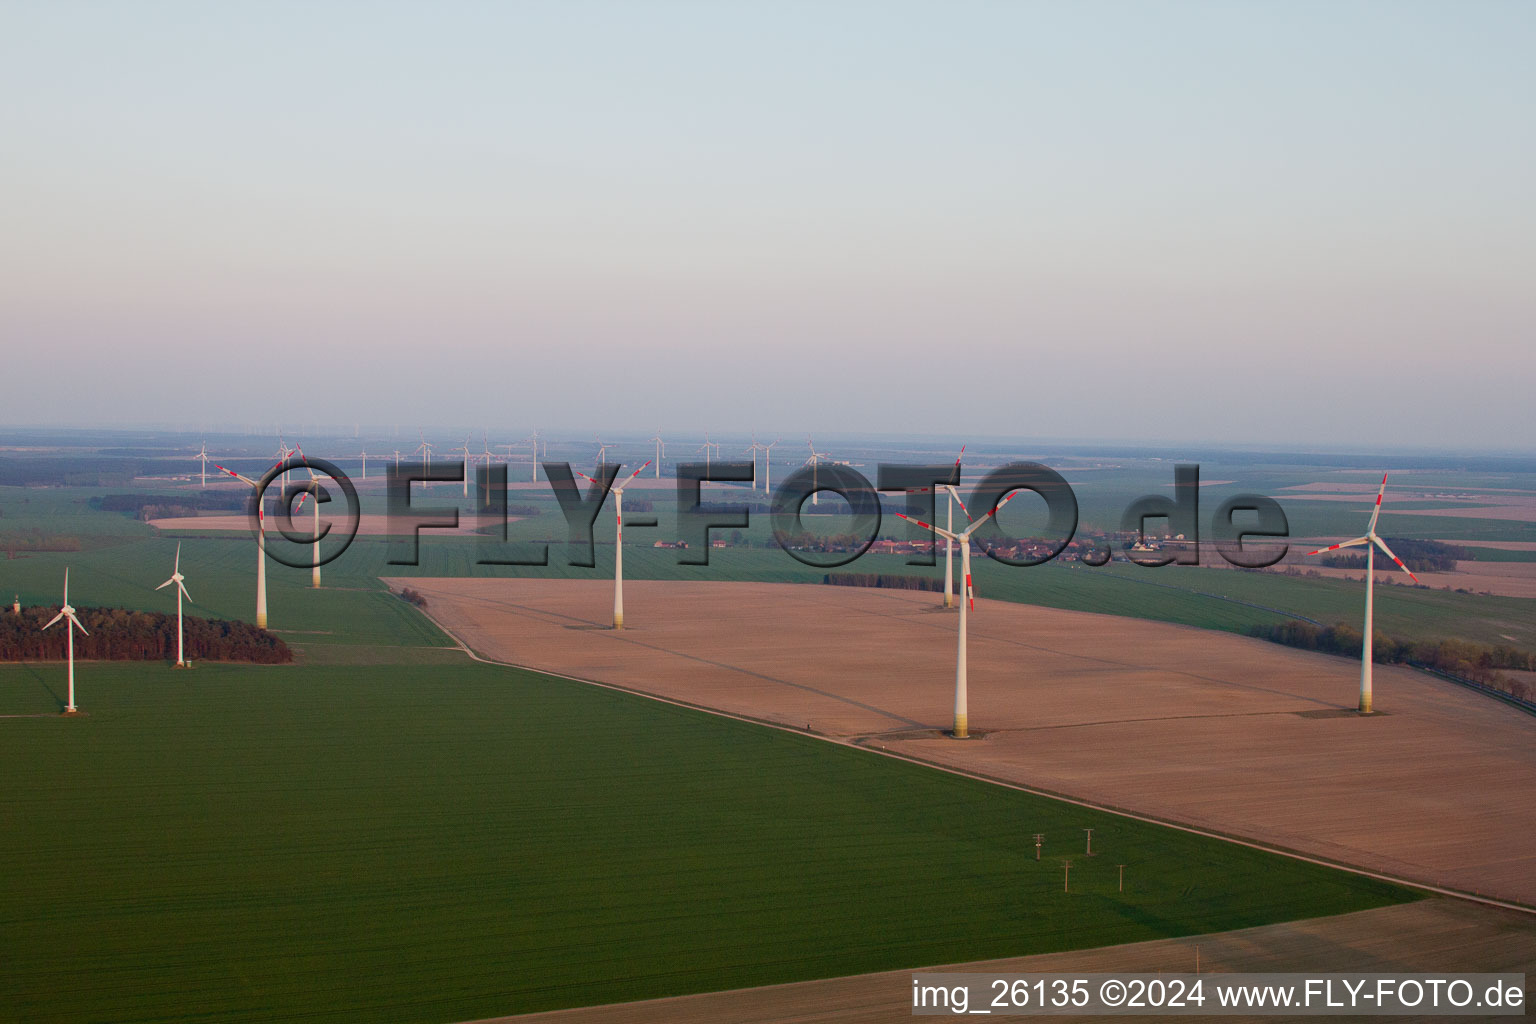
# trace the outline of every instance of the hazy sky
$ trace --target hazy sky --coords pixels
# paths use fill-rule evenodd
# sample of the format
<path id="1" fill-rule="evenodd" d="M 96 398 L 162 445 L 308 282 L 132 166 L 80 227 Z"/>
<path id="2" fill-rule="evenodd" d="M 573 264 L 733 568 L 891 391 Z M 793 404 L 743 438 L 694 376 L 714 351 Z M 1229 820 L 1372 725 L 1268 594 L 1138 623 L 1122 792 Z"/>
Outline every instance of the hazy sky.
<path id="1" fill-rule="evenodd" d="M 1536 5 L 1528 3 L 484 3 L 39 3 L 0 3 L 0 309 L 6 422 L 427 423 L 595 432 L 621 429 L 899 432 L 1531 449 L 1536 361 Z"/>

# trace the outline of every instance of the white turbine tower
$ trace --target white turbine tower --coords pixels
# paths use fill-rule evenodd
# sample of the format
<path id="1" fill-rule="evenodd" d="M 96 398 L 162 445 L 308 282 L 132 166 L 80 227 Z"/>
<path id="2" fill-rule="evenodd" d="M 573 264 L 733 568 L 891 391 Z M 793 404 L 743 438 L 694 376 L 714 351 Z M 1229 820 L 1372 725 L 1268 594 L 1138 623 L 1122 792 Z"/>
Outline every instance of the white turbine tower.
<path id="1" fill-rule="evenodd" d="M 774 446 L 781 442 L 781 438 L 774 441 L 764 447 L 765 483 L 764 489 L 765 493 L 771 491 L 771 451 Z"/>
<path id="2" fill-rule="evenodd" d="M 817 482 L 817 468 L 821 462 L 830 460 L 829 453 L 821 453 L 816 450 L 812 438 L 808 435 L 807 442 L 812 454 L 803 465 L 810 465 L 813 470 L 813 492 L 811 498 L 813 506 L 819 504 L 818 497 L 820 492 L 816 490 Z"/>
<path id="3" fill-rule="evenodd" d="M 953 559 L 954 543 L 952 539 L 946 537 L 945 550 L 945 584 L 943 607 L 950 608 L 954 606 L 953 593 Z M 969 513 L 960 497 L 956 486 L 946 484 L 940 486 L 947 494 L 946 530 L 953 532 L 953 510 L 955 503 L 959 504 L 963 513 L 969 518 Z M 961 463 L 965 446 L 963 445 L 955 463 L 954 478 L 959 481 Z M 910 489 L 914 493 L 926 493 L 933 489 L 924 487 Z"/>
<path id="4" fill-rule="evenodd" d="M 610 489 L 610 493 L 614 496 L 616 523 L 615 556 L 615 581 L 613 623 L 613 629 L 623 629 L 622 522 L 622 495 L 625 488 L 652 463 L 648 461 L 629 476 L 624 482 Z M 592 482 L 599 482 L 586 474 L 576 471 L 578 475 Z"/>
<path id="5" fill-rule="evenodd" d="M 532 446 L 532 482 L 538 482 L 538 475 L 540 451 L 540 433 L 536 430 L 524 441 Z M 547 455 L 547 443 L 545 449 Z"/>
<path id="6" fill-rule="evenodd" d="M 321 588 L 320 545 L 320 502 L 317 495 L 306 492 L 300 498 L 298 508 L 301 512 L 304 502 L 314 496 L 313 507 L 313 541 L 312 588 L 317 589 Z M 312 482 L 317 482 L 318 478 L 314 471 L 309 465 L 300 447 L 296 449 L 296 453 L 303 461 Z"/>
<path id="7" fill-rule="evenodd" d="M 953 736 L 959 740 L 968 737 L 967 684 L 967 646 L 968 610 L 975 604 L 970 565 L 970 536 L 1020 491 L 1014 491 L 1003 498 L 987 513 L 975 521 L 964 531 L 955 533 L 899 513 L 898 517 L 913 522 L 958 544 L 962 554 L 962 566 L 965 590 L 960 606 L 957 653 Z"/>
<path id="8" fill-rule="evenodd" d="M 209 458 L 206 448 L 206 442 L 200 444 L 200 450 L 198 454 L 192 457 L 201 462 L 201 487 L 206 489 L 206 469 Z"/>
<path id="9" fill-rule="evenodd" d="M 365 481 L 367 477 L 366 469 L 367 471 L 367 454 L 365 449 L 361 453 L 362 466 L 361 479 Z"/>
<path id="10" fill-rule="evenodd" d="M 434 446 L 425 441 L 424 434 L 419 427 L 419 434 L 421 442 L 415 452 L 423 454 L 424 464 L 424 469 L 429 472 L 430 466 L 431 453 Z M 427 484 L 423 482 L 424 488 Z"/>
<path id="11" fill-rule="evenodd" d="M 756 465 L 757 453 L 760 451 L 766 451 L 766 447 L 756 442 L 754 434 L 752 440 L 752 444 L 747 448 L 743 449 L 743 453 L 747 453 L 752 455 L 753 463 L 753 472 L 752 489 L 755 491 L 758 485 L 756 474 Z"/>
<path id="12" fill-rule="evenodd" d="M 1374 579 L 1374 551 L 1377 546 L 1417 583 L 1418 579 L 1374 531 L 1380 512 L 1387 476 L 1385 472 L 1366 534 L 1357 538 L 1310 552 L 1311 555 L 1362 545 L 1367 546 L 1366 588 L 1359 709 L 1360 714 L 1370 714 L 1372 710 L 1373 603 Z"/>
<path id="13" fill-rule="evenodd" d="M 718 451 L 721 446 L 717 443 L 710 441 L 708 432 L 706 432 L 706 440 L 697 450 L 705 453 L 706 477 L 709 475 L 709 470 L 711 458 L 711 449 L 714 449 L 715 455 L 718 455 Z"/>
<path id="14" fill-rule="evenodd" d="M 465 442 L 460 446 L 451 450 L 455 450 L 462 451 L 464 455 L 465 468 L 463 474 L 463 497 L 468 498 L 468 485 L 470 474 L 469 468 L 472 464 L 473 460 L 468 445 L 469 437 L 467 437 Z"/>
<path id="15" fill-rule="evenodd" d="M 265 562 L 264 503 L 261 496 L 258 482 L 215 463 L 217 469 L 253 487 L 257 495 L 258 532 L 257 537 L 257 561 L 256 624 L 258 628 L 265 629 L 268 621 L 267 610 Z"/>
<path id="16" fill-rule="evenodd" d="M 654 460 L 655 468 L 655 476 L 659 479 L 661 475 L 661 463 L 664 456 L 665 446 L 663 439 L 659 436 L 659 427 L 658 432 L 650 440 L 654 442 L 656 447 L 656 452 Z"/>
<path id="17" fill-rule="evenodd" d="M 280 439 L 279 448 L 277 454 L 277 460 L 279 464 L 292 457 L 294 453 L 295 449 L 287 445 L 285 440 L 280 433 Z M 286 470 L 280 477 L 278 481 L 281 487 L 285 488 L 290 480 L 290 475 Z"/>
<path id="18" fill-rule="evenodd" d="M 68 593 L 68 569 L 66 568 L 64 576 L 63 603 L 60 612 L 42 628 L 46 630 L 61 620 L 66 620 L 68 671 L 68 700 L 64 714 L 75 714 L 78 710 L 75 701 L 75 685 L 73 639 L 73 629 L 78 628 L 83 635 L 89 636 L 88 632 L 76 617 L 74 608 L 69 604 Z"/>
<path id="19" fill-rule="evenodd" d="M 605 444 L 599 439 L 594 438 L 594 441 L 599 447 L 596 463 L 600 466 L 604 464 L 606 460 L 606 451 L 615 446 L 614 444 Z"/>
<path id="20" fill-rule="evenodd" d="M 184 577 L 179 571 L 179 554 L 180 544 L 178 543 L 171 577 L 154 589 L 158 590 L 173 584 L 177 587 L 177 610 L 178 618 L 177 659 L 174 667 L 181 668 L 187 667 L 184 656 L 183 623 L 183 597 L 191 601 L 190 595 L 184 586 Z"/>

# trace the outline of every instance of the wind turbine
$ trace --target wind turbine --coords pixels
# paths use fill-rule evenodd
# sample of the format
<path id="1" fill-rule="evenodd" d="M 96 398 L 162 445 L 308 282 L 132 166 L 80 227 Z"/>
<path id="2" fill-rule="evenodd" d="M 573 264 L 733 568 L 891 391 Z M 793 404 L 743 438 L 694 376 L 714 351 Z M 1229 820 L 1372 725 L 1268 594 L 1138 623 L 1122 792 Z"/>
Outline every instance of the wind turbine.
<path id="1" fill-rule="evenodd" d="M 280 441 L 277 456 L 278 463 L 282 463 L 293 456 L 295 449 L 287 445 L 284 438 L 280 433 Z M 279 485 L 285 488 L 290 480 L 290 474 L 286 470 L 281 476 Z"/>
<path id="2" fill-rule="evenodd" d="M 366 465 L 367 455 L 366 450 L 361 451 L 362 468 L 361 479 L 366 480 L 367 479 L 366 470 Z"/>
<path id="3" fill-rule="evenodd" d="M 469 466 L 472 465 L 472 458 L 468 446 L 469 436 L 461 446 L 449 450 L 458 450 L 464 453 L 465 469 L 463 475 L 463 497 L 468 498 L 468 483 L 470 475 Z"/>
<path id="4" fill-rule="evenodd" d="M 771 491 L 771 451 L 774 446 L 779 443 L 781 439 L 777 439 L 764 447 L 765 485 L 764 489 L 766 493 Z"/>
<path id="5" fill-rule="evenodd" d="M 75 702 L 73 636 L 73 629 L 78 628 L 83 635 L 90 635 L 75 615 L 75 610 L 68 602 L 68 567 L 64 575 L 63 602 L 60 612 L 42 628 L 46 630 L 63 619 L 67 619 L 66 625 L 68 660 L 68 701 L 64 714 L 75 714 L 78 710 Z"/>
<path id="6" fill-rule="evenodd" d="M 749 453 L 752 455 L 754 468 L 753 473 L 752 490 L 757 490 L 757 480 L 755 472 L 757 452 L 766 450 L 765 446 L 755 442 L 755 433 L 752 437 L 752 444 L 747 448 L 743 449 L 743 453 Z"/>
<path id="7" fill-rule="evenodd" d="M 622 554 L 622 495 L 625 488 L 646 468 L 651 464 L 649 460 L 636 470 L 622 483 L 609 490 L 614 497 L 616 524 L 615 557 L 615 582 L 613 624 L 613 629 L 623 629 Z M 576 471 L 578 475 L 592 482 L 599 482 L 586 474 Z"/>
<path id="8" fill-rule="evenodd" d="M 660 436 L 658 427 L 658 433 L 648 440 L 654 441 L 656 448 L 656 453 L 654 461 L 655 465 L 655 476 L 659 479 L 661 475 L 660 471 L 661 465 L 665 450 L 665 445 L 663 440 Z"/>
<path id="9" fill-rule="evenodd" d="M 605 463 L 606 451 L 616 446 L 612 444 L 605 444 L 599 439 L 595 438 L 594 441 L 599 447 L 596 463 L 600 466 Z"/>
<path id="10" fill-rule="evenodd" d="M 423 454 L 424 460 L 424 469 L 429 472 L 430 470 L 430 460 L 433 447 L 430 443 L 425 441 L 424 434 L 419 427 L 419 434 L 421 442 L 415 452 Z M 426 486 L 425 481 L 422 486 Z"/>
<path id="11" fill-rule="evenodd" d="M 206 489 L 206 468 L 209 458 L 206 448 L 206 443 L 202 442 L 200 446 L 200 451 L 193 458 L 198 459 L 201 463 L 201 487 Z"/>
<path id="12" fill-rule="evenodd" d="M 718 455 L 719 443 L 710 442 L 708 432 L 706 432 L 706 441 L 696 450 L 701 451 L 705 454 L 706 464 L 706 477 L 708 476 L 711 456 L 711 449 L 715 449 L 715 454 Z"/>
<path id="13" fill-rule="evenodd" d="M 957 654 L 953 736 L 959 740 L 968 737 L 967 686 L 967 612 L 975 605 L 970 564 L 970 536 L 1020 491 L 1015 490 L 1004 497 L 988 512 L 959 533 L 943 529 L 897 512 L 897 517 L 913 522 L 942 536 L 960 546 L 965 590 L 960 606 Z"/>
<path id="14" fill-rule="evenodd" d="M 313 508 L 313 527 L 314 539 L 313 543 L 312 588 L 317 589 L 321 588 L 320 547 L 320 502 L 317 494 L 313 495 L 307 492 L 300 497 L 299 510 L 308 498 L 314 497 Z M 318 477 L 308 463 L 300 447 L 295 451 L 303 461 L 312 482 L 317 481 Z"/>
<path id="15" fill-rule="evenodd" d="M 818 504 L 819 491 L 816 490 L 817 480 L 817 467 L 821 462 L 830 460 L 830 454 L 817 452 L 812 439 L 808 434 L 807 442 L 812 454 L 806 461 L 805 465 L 810 465 L 813 470 L 813 489 L 811 500 L 813 506 Z"/>
<path id="16" fill-rule="evenodd" d="M 217 469 L 253 487 L 256 492 L 258 523 L 257 548 L 257 559 L 256 624 L 258 628 L 265 629 L 268 621 L 267 610 L 265 560 L 264 503 L 258 482 L 215 463 Z"/>
<path id="17" fill-rule="evenodd" d="M 538 473 L 540 452 L 539 447 L 540 437 L 539 433 L 536 429 L 525 442 L 532 445 L 532 482 L 538 482 Z"/>
<path id="18" fill-rule="evenodd" d="M 177 591 L 178 635 L 176 668 L 187 668 L 184 656 L 183 625 L 183 614 L 182 605 L 184 596 L 188 602 L 192 600 L 184 585 L 184 577 L 179 571 L 179 554 L 180 544 L 178 543 L 171 577 L 154 589 L 158 590 L 175 583 Z"/>
<path id="19" fill-rule="evenodd" d="M 1363 536 L 1310 552 L 1311 555 L 1362 545 L 1367 546 L 1366 589 L 1359 709 L 1360 714 L 1370 714 L 1372 710 L 1373 607 L 1374 575 L 1374 553 L 1377 546 L 1418 584 L 1418 579 L 1374 531 L 1380 512 L 1387 476 L 1385 472 L 1367 531 Z"/>
<path id="20" fill-rule="evenodd" d="M 953 540 L 946 537 L 944 608 L 950 608 L 954 606 L 953 593 Z M 958 502 L 963 512 L 969 520 L 969 512 L 954 485 L 945 484 L 939 486 L 947 492 L 946 529 L 953 533 L 953 507 Z M 953 475 L 957 482 L 960 478 L 960 469 L 965 447 L 963 444 L 956 461 Z M 914 493 L 926 493 L 934 489 L 926 487 L 910 489 Z"/>

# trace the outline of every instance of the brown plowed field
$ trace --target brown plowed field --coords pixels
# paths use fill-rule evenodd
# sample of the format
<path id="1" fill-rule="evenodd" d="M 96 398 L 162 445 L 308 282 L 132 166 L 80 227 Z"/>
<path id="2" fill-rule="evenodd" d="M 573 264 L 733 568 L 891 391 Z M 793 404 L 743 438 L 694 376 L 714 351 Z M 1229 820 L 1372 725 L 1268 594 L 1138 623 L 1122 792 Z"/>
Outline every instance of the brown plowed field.
<path id="1" fill-rule="evenodd" d="M 1246 838 L 1431 884 L 1536 904 L 1536 717 L 1405 668 L 1376 667 L 1376 716 L 1354 715 L 1359 667 L 1349 660 L 1297 651 L 1244 637 L 1144 621 L 985 600 L 971 617 L 970 725 L 985 737 L 960 743 L 937 734 L 951 723 L 956 616 L 938 609 L 934 593 L 777 584 L 630 581 L 626 586 L 627 630 L 612 631 L 610 581 L 402 579 L 429 599 L 427 612 L 484 657 L 593 680 L 866 744 L 1076 798 Z"/>

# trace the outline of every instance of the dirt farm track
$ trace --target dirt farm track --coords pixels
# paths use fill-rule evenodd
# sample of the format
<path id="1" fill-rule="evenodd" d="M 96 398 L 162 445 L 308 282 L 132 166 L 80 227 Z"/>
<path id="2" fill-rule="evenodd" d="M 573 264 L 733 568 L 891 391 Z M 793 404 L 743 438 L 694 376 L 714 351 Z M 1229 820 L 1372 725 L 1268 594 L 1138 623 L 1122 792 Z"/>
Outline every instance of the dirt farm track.
<path id="1" fill-rule="evenodd" d="M 625 584 L 627 629 L 611 630 L 612 581 L 416 579 L 390 581 L 422 592 L 432 616 L 482 657 L 605 683 L 860 743 L 1099 804 L 1195 826 L 1429 884 L 1534 905 L 1536 897 L 1536 717 L 1409 669 L 1377 667 L 1375 717 L 1352 714 L 1359 668 L 1350 661 L 1227 634 L 1144 621 L 980 600 L 970 622 L 970 724 L 983 738 L 957 742 L 939 734 L 952 720 L 956 614 L 939 609 L 932 593 L 781 584 L 630 581 Z"/>

